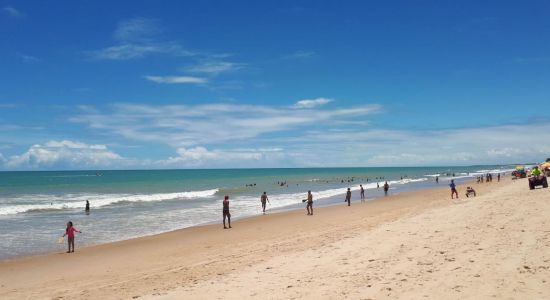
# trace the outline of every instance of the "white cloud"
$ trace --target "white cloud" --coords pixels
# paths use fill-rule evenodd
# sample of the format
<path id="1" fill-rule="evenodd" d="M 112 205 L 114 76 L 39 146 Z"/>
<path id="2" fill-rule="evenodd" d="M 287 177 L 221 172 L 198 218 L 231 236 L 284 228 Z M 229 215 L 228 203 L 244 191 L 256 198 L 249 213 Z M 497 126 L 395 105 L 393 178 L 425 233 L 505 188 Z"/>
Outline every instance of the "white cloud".
<path id="1" fill-rule="evenodd" d="M 22 18 L 26 15 L 21 12 L 13 7 L 9 6 L 5 6 L 3 9 L 4 13 L 10 17 L 13 18 Z"/>
<path id="2" fill-rule="evenodd" d="M 133 18 L 135 19 L 124 20 L 119 22 L 113 34 L 114 39 L 123 42 L 142 42 L 151 40 L 156 38 L 156 36 L 163 32 L 159 25 L 157 20 L 153 19 L 143 18 Z"/>
<path id="3" fill-rule="evenodd" d="M 8 157 L 0 156 L 0 164 L 6 169 L 52 169 L 142 168 L 285 167 L 391 166 L 419 166 L 493 164 L 536 162 L 543 160 L 550 156 L 550 146 L 541 143 L 541 132 L 550 132 L 550 123 L 522 125 L 504 125 L 487 127 L 432 130 L 400 130 L 372 129 L 364 130 L 321 128 L 312 129 L 311 123 L 305 128 L 294 120 L 276 120 L 283 109 L 258 106 L 238 106 L 218 104 L 205 106 L 151 106 L 121 105 L 114 113 L 95 119 L 90 126 L 128 139 L 145 141 L 149 147 L 159 147 L 162 143 L 172 146 L 176 154 L 165 159 L 151 158 L 143 160 L 127 159 L 112 151 L 105 145 L 89 144 L 66 140 L 54 141 L 33 145 L 24 154 Z M 255 121 L 232 122 L 244 110 L 260 116 L 265 115 L 270 125 L 264 128 L 248 130 Z M 284 128 L 291 128 L 284 134 L 269 135 Z M 194 127 L 185 127 L 195 122 L 201 123 Z M 267 130 L 273 123 L 278 127 Z M 324 121 L 329 116 L 322 116 Z"/>
<path id="4" fill-rule="evenodd" d="M 0 109 L 7 109 L 16 108 L 17 106 L 16 104 L 12 103 L 0 103 Z"/>
<path id="5" fill-rule="evenodd" d="M 41 60 L 33 56 L 20 53 L 17 54 L 17 55 L 23 62 L 28 64 L 38 62 Z"/>
<path id="6" fill-rule="evenodd" d="M 502 148 L 494 148 L 487 150 L 487 154 L 488 156 L 501 157 L 513 157 L 519 154 L 521 154 L 521 149 L 508 147 L 504 147 Z"/>
<path id="7" fill-rule="evenodd" d="M 241 160 L 257 160 L 261 159 L 262 155 L 260 152 L 254 151 L 226 151 L 216 150 L 210 151 L 203 147 L 195 147 L 193 148 L 181 148 L 177 149 L 179 156 L 177 159 L 198 161 L 205 160 L 232 160 L 236 159 Z"/>
<path id="8" fill-rule="evenodd" d="M 94 145 L 66 140 L 58 141 L 53 140 L 45 143 L 32 145 L 26 152 L 20 155 L 15 155 L 10 157 L 4 161 L 4 165 L 11 169 L 33 169 L 56 168 L 66 169 L 105 168 L 112 168 L 115 166 L 119 166 L 124 162 L 124 158 L 108 149 L 105 145 Z"/>
<path id="9" fill-rule="evenodd" d="M 283 56 L 282 58 L 284 59 L 299 60 L 303 60 L 312 58 L 316 56 L 316 53 L 312 51 L 306 51 L 300 50 L 298 51 L 297 51 L 288 55 Z"/>
<path id="10" fill-rule="evenodd" d="M 185 70 L 192 73 L 203 73 L 212 75 L 216 75 L 225 72 L 229 72 L 238 70 L 244 68 L 246 64 L 232 62 L 219 61 L 215 62 L 207 62 L 190 67 Z"/>
<path id="11" fill-rule="evenodd" d="M 295 108 L 313 108 L 319 106 L 321 106 L 333 101 L 332 99 L 320 97 L 321 98 L 311 99 L 306 99 L 297 101 L 293 106 Z"/>
<path id="12" fill-rule="evenodd" d="M 160 37 L 162 30 L 158 24 L 157 20 L 142 18 L 136 18 L 125 20 L 118 23 L 113 33 L 113 38 L 116 43 L 114 45 L 87 53 L 94 59 L 103 60 L 126 60 L 142 58 L 151 55 L 157 54 L 177 56 L 193 56 L 197 54 L 184 48 L 178 43 L 174 41 L 163 41 Z"/>
<path id="13" fill-rule="evenodd" d="M 352 120 L 374 113 L 379 110 L 379 106 L 371 105 L 348 108 L 337 108 L 329 110 L 315 109 L 305 109 L 282 107 L 273 107 L 257 105 L 221 104 L 187 105 L 153 105 L 117 104 L 109 111 L 96 113 L 87 111 L 71 119 L 75 122 L 87 124 L 90 128 L 103 130 L 133 140 L 161 142 L 175 147 L 185 147 L 243 141 L 253 139 L 259 136 L 280 132 L 300 132 L 305 128 L 318 128 L 339 120 Z"/>
<path id="14" fill-rule="evenodd" d="M 168 159 L 151 162 L 149 166 L 181 167 L 190 166 L 202 167 L 323 166 L 401 166 L 494 164 L 538 161 L 550 156 L 550 146 L 540 142 L 544 139 L 543 132 L 550 132 L 550 123 L 533 123 L 526 125 L 504 125 L 470 128 L 420 130 L 390 129 L 367 126 L 371 115 L 380 112 L 380 105 L 370 105 L 346 107 L 323 106 L 327 101 L 313 101 L 326 98 L 317 98 L 292 106 L 247 105 L 230 103 L 221 103 L 194 105 L 162 105 L 116 104 L 109 107 L 85 108 L 71 120 L 85 125 L 91 130 L 109 134 L 122 141 L 128 140 L 141 142 L 145 145 L 167 145 L 179 154 Z M 278 149 L 270 152 L 269 148 Z"/>
<path id="15" fill-rule="evenodd" d="M 196 53 L 184 49 L 180 46 L 174 43 L 157 43 L 135 44 L 125 43 L 127 44 L 121 44 L 90 52 L 92 58 L 102 60 L 127 60 L 141 58 L 154 54 L 168 54 L 176 56 L 192 56 Z"/>
<path id="16" fill-rule="evenodd" d="M 147 80 L 152 81 L 157 83 L 170 84 L 203 84 L 207 83 L 208 80 L 204 78 L 199 77 L 187 76 L 144 76 Z"/>
<path id="17" fill-rule="evenodd" d="M 19 125 L 11 124 L 0 124 L 0 131 L 12 131 L 22 129 L 23 127 Z"/>
<path id="18" fill-rule="evenodd" d="M 540 161 L 549 156 L 550 152 L 550 146 L 541 144 L 541 132 L 550 132 L 550 123 L 541 123 L 525 125 L 504 125 L 479 128 L 469 128 L 430 130 L 389 130 L 381 129 L 333 131 L 319 131 L 309 132 L 298 138 L 284 138 L 271 140 L 272 142 L 290 146 L 286 151 L 292 151 L 301 155 L 304 161 L 314 165 L 349 166 L 402 166 L 447 165 L 497 164 Z M 307 145 L 302 144 L 298 147 L 291 147 L 300 141 L 307 141 Z"/>
<path id="19" fill-rule="evenodd" d="M 247 167 L 263 167 L 270 166 L 277 167 L 285 164 L 289 157 L 279 148 L 242 149 L 223 150 L 219 149 L 209 150 L 204 147 L 199 146 L 190 148 L 177 148 L 178 156 L 172 157 L 165 160 L 157 161 L 153 164 L 157 167 L 179 168 L 186 167 L 236 167 L 240 168 Z"/>
<path id="20" fill-rule="evenodd" d="M 521 58 L 516 58 L 515 61 L 517 63 L 523 64 L 532 63 L 549 63 L 550 61 L 550 57 L 519 57 Z"/>

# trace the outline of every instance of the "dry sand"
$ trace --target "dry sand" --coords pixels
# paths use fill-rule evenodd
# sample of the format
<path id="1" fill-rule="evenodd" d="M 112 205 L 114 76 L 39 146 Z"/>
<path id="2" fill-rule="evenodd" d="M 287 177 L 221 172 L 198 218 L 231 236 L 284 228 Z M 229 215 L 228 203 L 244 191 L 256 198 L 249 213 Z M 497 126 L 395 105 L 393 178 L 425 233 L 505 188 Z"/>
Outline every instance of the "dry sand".
<path id="1" fill-rule="evenodd" d="M 298 298 L 323 299 L 550 299 L 550 189 L 529 191 L 526 180 L 512 181 L 505 177 L 505 182 L 473 185 L 480 195 L 475 198 L 463 198 L 465 185 L 458 187 L 462 199 L 451 201 L 448 188 L 405 193 L 364 204 L 353 202 L 351 208 L 343 205 L 315 209 L 315 216 L 306 216 L 304 211 L 273 214 L 237 221 L 230 230 L 223 230 L 220 225 L 191 228 L 143 238 L 79 249 L 73 254 L 53 254 L 0 263 L 0 299 L 240 299 L 245 298 L 278 299 Z"/>

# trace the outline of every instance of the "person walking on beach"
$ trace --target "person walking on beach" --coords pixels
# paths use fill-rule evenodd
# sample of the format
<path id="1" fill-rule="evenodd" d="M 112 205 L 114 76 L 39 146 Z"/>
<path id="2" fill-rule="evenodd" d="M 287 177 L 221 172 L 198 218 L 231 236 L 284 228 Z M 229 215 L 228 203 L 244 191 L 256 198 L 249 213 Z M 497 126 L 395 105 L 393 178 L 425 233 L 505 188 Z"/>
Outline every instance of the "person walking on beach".
<path id="1" fill-rule="evenodd" d="M 266 202 L 269 202 L 269 200 L 265 191 L 264 191 L 262 195 L 261 196 L 261 200 L 260 198 L 261 202 L 263 211 L 263 214 L 265 214 L 266 204 Z"/>
<path id="2" fill-rule="evenodd" d="M 454 180 L 451 180 L 451 182 L 449 186 L 450 186 L 451 190 L 451 196 L 453 200 L 454 198 L 455 193 L 456 195 L 457 200 L 459 197 L 458 193 L 456 189 L 456 184 L 455 186 Z"/>
<path id="3" fill-rule="evenodd" d="M 225 195 L 223 202 L 223 221 L 224 229 L 231 228 L 231 224 L 230 220 L 231 216 L 229 209 L 229 196 L 227 195 Z M 229 227 L 226 227 L 226 219 L 227 217 Z"/>
<path id="4" fill-rule="evenodd" d="M 383 186 L 384 190 L 385 196 L 387 196 L 389 188 L 389 185 L 387 181 L 385 181 L 384 188 Z"/>
<path id="5" fill-rule="evenodd" d="M 345 201 L 346 202 L 348 203 L 348 206 L 350 206 L 351 198 L 351 191 L 349 187 L 347 190 Z"/>
<path id="6" fill-rule="evenodd" d="M 365 200 L 365 191 L 362 185 L 360 185 L 360 192 L 361 202 L 364 202 Z"/>
<path id="7" fill-rule="evenodd" d="M 74 252 L 75 247 L 74 244 L 75 232 L 82 233 L 82 232 L 75 228 L 73 225 L 72 221 L 69 221 L 67 224 L 66 230 L 64 235 L 63 236 L 63 237 L 68 236 L 68 249 L 67 253 L 71 253 Z"/>
<path id="8" fill-rule="evenodd" d="M 308 213 L 306 214 L 309 215 L 313 215 L 313 206 L 312 208 L 313 201 L 313 197 L 310 189 L 308 192 L 307 199 L 307 203 L 306 208 Z"/>

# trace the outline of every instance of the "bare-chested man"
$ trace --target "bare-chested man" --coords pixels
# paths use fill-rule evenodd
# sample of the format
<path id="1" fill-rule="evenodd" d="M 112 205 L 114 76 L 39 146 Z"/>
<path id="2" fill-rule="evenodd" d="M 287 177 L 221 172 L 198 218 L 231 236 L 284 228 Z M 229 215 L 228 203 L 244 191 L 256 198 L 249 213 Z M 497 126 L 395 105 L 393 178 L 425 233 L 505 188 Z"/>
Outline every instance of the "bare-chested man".
<path id="1" fill-rule="evenodd" d="M 307 204 L 306 208 L 308 213 L 308 215 L 313 215 L 313 206 L 312 208 L 313 202 L 313 197 L 311 191 L 311 190 L 308 191 L 307 200 Z"/>
<path id="2" fill-rule="evenodd" d="M 266 202 L 269 202 L 269 200 L 265 191 L 264 191 L 262 195 L 261 194 L 261 199 L 260 199 L 261 201 L 263 213 L 265 214 L 266 204 Z"/>
<path id="3" fill-rule="evenodd" d="M 224 229 L 231 228 L 231 224 L 230 220 L 231 216 L 229 209 L 229 196 L 227 195 L 225 195 L 223 202 L 223 221 Z M 228 221 L 228 227 L 226 227 L 226 217 Z"/>

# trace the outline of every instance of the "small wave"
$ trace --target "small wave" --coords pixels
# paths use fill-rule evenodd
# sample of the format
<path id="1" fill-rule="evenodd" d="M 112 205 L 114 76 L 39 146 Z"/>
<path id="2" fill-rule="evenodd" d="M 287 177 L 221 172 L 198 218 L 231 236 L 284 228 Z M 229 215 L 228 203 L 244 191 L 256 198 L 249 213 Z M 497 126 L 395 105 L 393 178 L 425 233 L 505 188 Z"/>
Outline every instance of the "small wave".
<path id="1" fill-rule="evenodd" d="M 217 195 L 220 196 L 233 194 L 240 193 L 248 191 L 250 191 L 251 187 L 238 187 L 234 188 L 221 188 L 217 191 Z"/>
<path id="2" fill-rule="evenodd" d="M 171 193 L 145 194 L 90 194 L 76 195 L 52 196 L 45 198 L 40 198 L 38 194 L 33 198 L 42 200 L 40 204 L 23 204 L 0 207 L 0 215 L 9 215 L 30 212 L 83 208 L 86 200 L 90 201 L 91 206 L 97 208 L 111 205 L 119 203 L 142 202 L 147 202 L 171 200 L 185 199 L 208 198 L 214 196 L 218 191 L 218 189 L 210 189 L 212 190 L 194 191 Z M 23 197 L 27 199 L 32 197 L 32 195 L 27 195 Z M 45 200 L 51 203 L 44 203 Z"/>
<path id="3" fill-rule="evenodd" d="M 439 174 L 429 174 L 423 176 L 432 177 L 438 177 L 442 176 L 442 175 L 438 173 Z"/>

